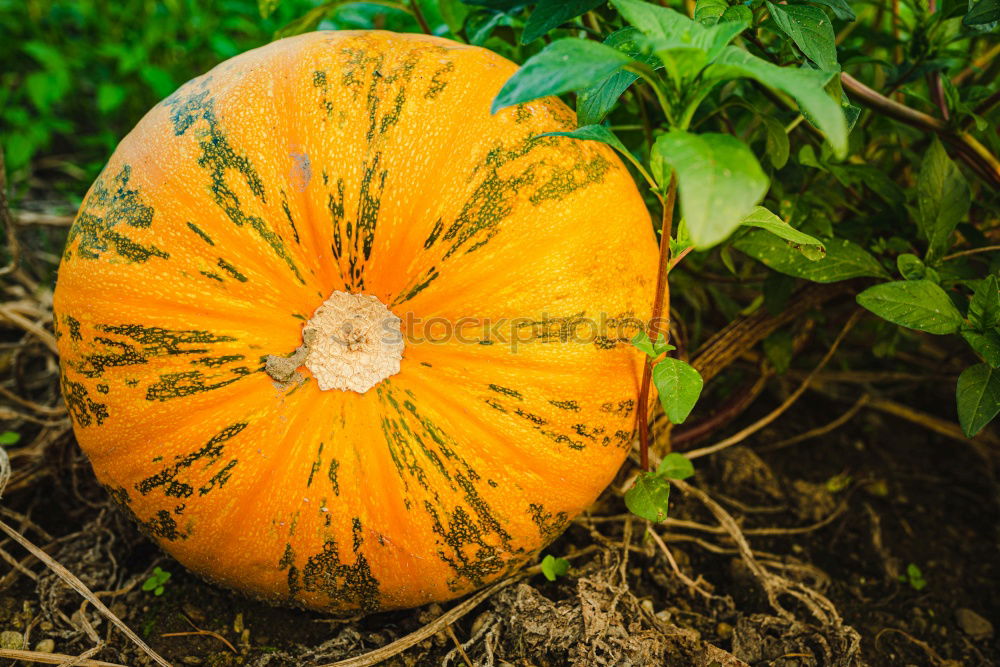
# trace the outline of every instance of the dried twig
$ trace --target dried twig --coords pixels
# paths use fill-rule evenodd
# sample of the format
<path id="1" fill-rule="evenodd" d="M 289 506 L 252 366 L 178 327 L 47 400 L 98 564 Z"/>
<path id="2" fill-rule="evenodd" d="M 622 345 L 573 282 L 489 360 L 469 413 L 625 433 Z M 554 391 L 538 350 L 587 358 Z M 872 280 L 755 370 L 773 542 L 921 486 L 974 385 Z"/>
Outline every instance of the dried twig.
<path id="1" fill-rule="evenodd" d="M 698 583 L 682 572 L 671 552 L 663 540 L 653 528 L 654 527 L 648 525 L 646 531 L 661 550 L 670 565 L 672 570 L 683 583 L 687 586 L 690 591 L 695 592 L 702 596 L 708 601 L 716 597 L 711 593 L 701 588 Z"/>
<path id="2" fill-rule="evenodd" d="M 830 360 L 844 338 L 854 325 L 860 316 L 862 311 L 856 310 L 847 321 L 835 340 L 819 363 L 792 394 L 775 410 L 732 436 L 712 445 L 684 453 L 687 457 L 693 459 L 717 452 L 741 442 L 774 421 L 796 402 L 807 389 L 815 377 L 825 366 Z"/>
<path id="3" fill-rule="evenodd" d="M 421 628 L 385 646 L 365 654 L 333 663 L 324 664 L 319 667 L 367 667 L 378 664 L 404 651 L 443 630 L 470 612 L 481 603 L 498 591 L 525 578 L 541 572 L 541 565 L 533 565 L 476 593 Z M 597 549 L 596 545 L 591 545 L 565 556 L 568 559 L 574 559 Z"/>
<path id="4" fill-rule="evenodd" d="M 884 115 L 927 132 L 936 133 L 943 140 L 955 148 L 959 157 L 994 189 L 1000 188 L 1000 160 L 971 135 L 966 132 L 956 131 L 944 121 L 909 107 L 886 97 L 844 72 L 841 76 L 841 81 L 845 89 L 854 99 Z"/>
<path id="5" fill-rule="evenodd" d="M 62 215 L 20 210 L 11 210 L 15 222 L 19 225 L 67 226 L 71 225 L 75 218 L 71 215 Z"/>
<path id="6" fill-rule="evenodd" d="M 54 353 L 58 355 L 55 337 L 39 325 L 29 320 L 13 308 L 7 305 L 2 305 L 0 308 L 0 319 L 5 319 L 34 335 Z"/>
<path id="7" fill-rule="evenodd" d="M 792 619 L 793 615 L 780 604 L 779 596 L 788 595 L 802 602 L 816 618 L 825 624 L 840 625 L 841 621 L 838 611 L 831 601 L 818 592 L 799 582 L 795 582 L 767 571 L 759 561 L 749 545 L 743 532 L 733 517 L 704 491 L 681 480 L 672 480 L 672 484 L 687 495 L 695 497 L 712 513 L 736 544 L 741 559 L 763 588 L 769 602 L 778 614 L 787 619 Z"/>
<path id="8" fill-rule="evenodd" d="M 871 398 L 869 394 L 865 393 L 861 395 L 855 403 L 844 413 L 828 423 L 770 445 L 758 448 L 760 452 L 771 451 L 791 446 L 807 440 L 822 436 L 829 433 L 850 421 L 864 406 L 868 404 Z"/>
<path id="9" fill-rule="evenodd" d="M 415 645 L 443 630 L 470 612 L 477 606 L 498 591 L 518 581 L 528 575 L 534 568 L 530 568 L 513 576 L 495 583 L 473 595 L 416 631 L 376 650 L 348 659 L 322 665 L 321 667 L 367 667 L 378 664 L 405 651 Z"/>
<path id="10" fill-rule="evenodd" d="M 163 667 L 172 666 L 150 647 L 102 602 L 71 572 L 4 522 L 0 520 L 0 529 L 16 542 L 41 561 L 67 584 L 81 595 L 153 660 Z"/>
<path id="11" fill-rule="evenodd" d="M 47 664 L 63 665 L 72 664 L 81 667 L 126 667 L 124 665 L 63 654 L 55 653 L 49 653 L 27 650 L 6 649 L 0 648 L 0 658 Z"/>

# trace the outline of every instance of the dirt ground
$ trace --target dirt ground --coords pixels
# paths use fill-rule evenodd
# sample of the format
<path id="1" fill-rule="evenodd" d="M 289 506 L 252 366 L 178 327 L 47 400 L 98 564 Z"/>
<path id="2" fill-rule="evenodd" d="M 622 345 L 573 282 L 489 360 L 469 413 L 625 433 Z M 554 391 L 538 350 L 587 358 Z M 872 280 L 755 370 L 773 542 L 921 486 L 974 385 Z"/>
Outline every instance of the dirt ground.
<path id="1" fill-rule="evenodd" d="M 708 495 L 675 489 L 671 520 L 653 529 L 663 544 L 645 535 L 643 522 L 626 514 L 620 491 L 624 475 L 546 551 L 572 559 L 570 574 L 551 583 L 538 573 L 501 588 L 445 629 L 390 658 L 389 665 L 737 665 L 809 666 L 814 665 L 1000 665 L 1000 644 L 989 621 L 1000 618 L 996 449 L 948 438 L 883 412 L 862 409 L 841 428 L 785 447 L 782 441 L 830 421 L 851 406 L 830 393 L 809 392 L 788 414 L 743 444 L 698 461 L 693 485 Z M 66 429 L 44 442 L 11 451 L 15 472 L 2 509 L 3 518 L 74 573 L 122 619 L 173 665 L 322 665 L 380 648 L 431 623 L 452 604 L 346 619 L 259 604 L 198 580 L 154 546 L 110 503 Z M 48 569 L 6 539 L 0 546 L 22 566 L 0 565 L 0 638 L 4 647 L 51 651 L 131 666 L 153 663 Z M 900 394 L 928 407 L 947 398 L 948 386 L 904 386 Z M 735 520 L 753 552 L 742 556 L 711 507 Z M 156 566 L 171 574 L 160 596 L 141 587 Z M 781 402 L 781 382 L 740 422 Z M 844 396 L 857 392 L 853 385 L 837 385 Z"/>
<path id="2" fill-rule="evenodd" d="M 318 667 L 383 649 L 390 665 L 499 666 L 595 665 L 758 666 L 971 666 L 1000 664 L 1000 643 L 994 627 L 1000 619 L 1000 441 L 992 433 L 967 441 L 954 424 L 935 417 L 954 404 L 954 378 L 962 362 L 949 350 L 912 349 L 896 357 L 908 367 L 873 367 L 866 343 L 871 324 L 859 324 L 828 369 L 807 380 L 810 388 L 779 419 L 734 446 L 695 460 L 696 476 L 673 488 L 670 520 L 653 527 L 627 513 L 622 496 L 638 466 L 626 463 L 613 486 L 545 552 L 571 560 L 569 574 L 549 583 L 535 568 L 493 589 L 477 603 L 456 602 L 359 618 L 340 618 L 257 603 L 197 579 L 143 536 L 100 487 L 75 442 L 58 395 L 57 364 L 46 328 L 51 319 L 50 284 L 65 228 L 40 227 L 23 253 L 29 267 L 0 277 L 6 319 L 0 317 L 0 431 L 14 430 L 21 438 L 3 447 L 13 468 L 0 502 L 0 520 L 59 561 L 147 643 L 173 665 Z M 7 536 L 0 535 L 0 651 L 27 650 L 137 666 L 154 663 L 53 571 Z M 717 442 L 776 409 L 803 381 L 804 371 L 793 370 L 770 380 L 749 409 L 680 451 Z M 759 368 L 751 353 L 714 381 L 702 403 L 724 412 Z M 824 334 L 806 318 L 796 318 L 796 339 L 807 341 L 793 367 L 811 369 L 822 354 Z M 824 305 L 823 317 L 844 319 L 855 307 L 851 295 Z M 159 594 L 143 587 L 156 567 L 171 574 Z M 392 642 L 420 633 L 405 652 Z M 718 417 L 703 409 L 702 420 Z"/>

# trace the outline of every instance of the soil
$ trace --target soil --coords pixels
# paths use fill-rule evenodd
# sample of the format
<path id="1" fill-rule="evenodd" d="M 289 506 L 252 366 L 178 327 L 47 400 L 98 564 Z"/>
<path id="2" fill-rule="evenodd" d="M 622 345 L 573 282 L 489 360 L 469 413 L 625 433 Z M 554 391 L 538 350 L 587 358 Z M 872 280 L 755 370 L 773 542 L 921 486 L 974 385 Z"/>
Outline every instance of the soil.
<path id="1" fill-rule="evenodd" d="M 626 512 L 622 493 L 638 470 L 633 456 L 599 500 L 544 552 L 571 560 L 570 572 L 551 583 L 536 570 L 496 591 L 457 620 L 388 659 L 390 665 L 498 666 L 613 665 L 832 667 L 929 665 L 954 667 L 1000 664 L 1000 487 L 1000 442 L 994 434 L 966 441 L 952 424 L 925 418 L 953 408 L 954 379 L 962 362 L 949 350 L 910 349 L 894 367 L 874 368 L 861 325 L 833 362 L 840 368 L 821 375 L 787 413 L 740 444 L 696 460 L 696 476 L 673 489 L 670 520 L 654 527 Z M 258 603 L 199 580 L 143 536 L 97 483 L 59 407 L 57 363 L 38 335 L 5 324 L 0 333 L 0 416 L 21 440 L 4 448 L 14 470 L 0 502 L 0 518 L 72 572 L 120 618 L 173 665 L 315 667 L 374 651 L 429 625 L 459 602 L 346 619 Z M 153 662 L 50 569 L 8 538 L 0 536 L 0 649 L 44 650 L 134 667 Z M 0 281 L 4 305 L 44 328 L 51 317 L 51 301 L 37 283 L 51 283 L 63 229 L 41 230 L 27 248 L 32 270 Z M 719 440 L 768 413 L 788 397 L 803 375 L 793 370 L 770 380 L 751 408 L 708 436 Z M 701 406 L 721 406 L 747 387 L 747 367 L 737 365 L 713 382 Z M 790 444 L 786 441 L 846 414 L 851 418 L 824 433 Z M 914 412 L 905 419 L 878 409 L 874 402 L 889 397 Z M 156 567 L 170 574 L 161 589 L 143 590 Z M 794 365 L 809 369 L 823 351 L 804 349 Z M 850 297 L 835 307 L 842 316 L 854 306 Z M 812 321 L 799 317 L 801 333 L 810 331 Z M 867 394 L 874 398 L 862 407 L 856 401 Z M 661 433 L 653 451 L 666 445 Z M 687 450 L 707 442 L 685 442 Z"/>
<path id="2" fill-rule="evenodd" d="M 768 452 L 779 441 L 830 421 L 851 405 L 811 391 L 773 426 L 740 445 L 698 461 L 693 485 L 709 494 L 739 523 L 760 565 L 829 598 L 837 612 L 822 619 L 789 594 L 777 597 L 787 616 L 772 606 L 759 578 L 697 496 L 674 489 L 671 521 L 657 529 L 682 573 L 702 591 L 695 591 L 674 572 L 662 549 L 644 534 L 644 521 L 628 518 L 619 488 L 628 483 L 626 471 L 585 516 L 579 518 L 546 552 L 572 559 L 571 571 L 553 583 L 537 574 L 506 586 L 451 626 L 390 659 L 391 665 L 648 665 L 987 665 L 1000 664 L 1000 644 L 990 622 L 1000 618 L 996 449 L 947 438 L 895 417 L 867 409 L 826 435 Z M 383 647 L 432 621 L 453 604 L 347 619 L 260 604 L 201 581 L 155 547 L 109 502 L 67 430 L 28 459 L 32 479 L 16 476 L 20 457 L 14 455 L 15 475 L 2 517 L 78 576 L 122 619 L 173 665 L 321 665 Z M 0 547 L 22 562 L 33 577 L 0 565 L 0 640 L 11 649 L 21 636 L 22 645 L 128 665 L 148 665 L 151 661 L 43 565 L 6 540 Z M 949 390 L 922 386 L 913 407 L 941 405 Z M 155 566 L 171 574 L 160 595 L 141 588 Z M 780 403 L 780 384 L 774 395 L 765 394 L 740 424 Z"/>

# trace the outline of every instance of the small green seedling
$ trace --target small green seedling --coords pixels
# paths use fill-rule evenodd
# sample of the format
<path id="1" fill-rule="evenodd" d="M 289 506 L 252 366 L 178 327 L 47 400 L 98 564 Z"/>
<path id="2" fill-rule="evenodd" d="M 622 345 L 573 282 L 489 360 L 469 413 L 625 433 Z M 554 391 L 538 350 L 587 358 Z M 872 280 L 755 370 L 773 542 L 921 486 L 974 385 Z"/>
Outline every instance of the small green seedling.
<path id="1" fill-rule="evenodd" d="M 156 596 L 161 596 L 164 592 L 166 582 L 172 577 L 171 573 L 163 570 L 157 566 L 143 584 L 142 591 L 151 592 Z"/>
<path id="2" fill-rule="evenodd" d="M 556 581 L 557 578 L 565 575 L 569 570 L 570 565 L 567 559 L 555 557 L 550 554 L 544 557 L 541 563 L 541 570 L 544 576 L 550 581 Z"/>
<path id="3" fill-rule="evenodd" d="M 840 473 L 828 479 L 825 484 L 826 489 L 831 493 L 838 493 L 847 489 L 853 483 L 853 479 L 848 473 Z"/>
<path id="4" fill-rule="evenodd" d="M 631 344 L 643 352 L 652 359 L 655 359 L 664 353 L 676 349 L 675 347 L 667 343 L 665 337 L 662 333 L 658 334 L 658 340 L 654 343 L 649 337 L 645 331 L 639 330 L 631 340 Z"/>
<path id="5" fill-rule="evenodd" d="M 5 446 L 17 444 L 20 440 L 22 436 L 18 433 L 13 431 L 5 431 L 0 434 L 0 446 Z"/>
<path id="6" fill-rule="evenodd" d="M 625 503 L 630 512 L 642 518 L 655 522 L 662 522 L 668 517 L 670 489 L 670 479 L 684 480 L 694 475 L 694 468 L 691 460 L 679 453 L 669 453 L 661 462 L 655 471 L 640 473 L 635 482 L 634 486 L 625 492 Z"/>
<path id="7" fill-rule="evenodd" d="M 908 583 L 914 590 L 919 591 L 923 590 L 927 586 L 927 582 L 920 568 L 914 563 L 908 564 L 905 574 L 899 574 L 899 580 L 904 583 Z"/>

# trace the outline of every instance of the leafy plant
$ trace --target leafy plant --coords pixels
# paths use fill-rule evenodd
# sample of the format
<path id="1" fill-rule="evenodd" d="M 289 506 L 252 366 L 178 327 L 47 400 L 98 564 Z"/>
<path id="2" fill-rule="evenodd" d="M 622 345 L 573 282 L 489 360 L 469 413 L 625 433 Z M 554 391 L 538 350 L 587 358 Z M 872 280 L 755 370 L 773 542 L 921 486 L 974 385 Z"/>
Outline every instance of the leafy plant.
<path id="1" fill-rule="evenodd" d="M 171 579 L 171 573 L 163 570 L 157 565 L 151 574 L 144 582 L 141 589 L 146 592 L 151 592 L 157 597 L 163 595 L 166 583 Z"/>
<path id="2" fill-rule="evenodd" d="M 680 453 L 669 453 L 663 458 L 655 471 L 640 472 L 633 486 L 625 492 L 625 502 L 630 512 L 642 518 L 657 522 L 665 520 L 669 513 L 670 479 L 684 480 L 694 475 L 693 463 Z"/>
<path id="3" fill-rule="evenodd" d="M 906 568 L 906 572 L 899 575 L 899 580 L 910 585 L 916 591 L 921 591 L 927 586 L 927 582 L 920 568 L 915 563 L 909 563 Z"/>
<path id="4" fill-rule="evenodd" d="M 547 554 L 543 559 L 541 563 L 541 570 L 543 575 L 550 581 L 556 581 L 556 579 L 567 574 L 570 568 L 569 562 L 565 559 L 557 557 Z"/>

